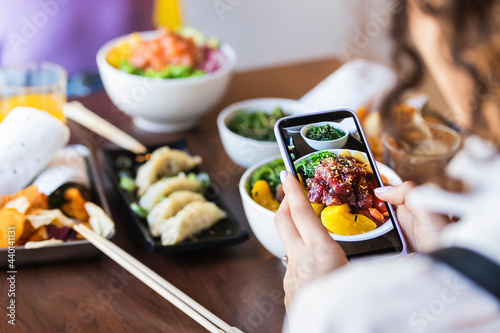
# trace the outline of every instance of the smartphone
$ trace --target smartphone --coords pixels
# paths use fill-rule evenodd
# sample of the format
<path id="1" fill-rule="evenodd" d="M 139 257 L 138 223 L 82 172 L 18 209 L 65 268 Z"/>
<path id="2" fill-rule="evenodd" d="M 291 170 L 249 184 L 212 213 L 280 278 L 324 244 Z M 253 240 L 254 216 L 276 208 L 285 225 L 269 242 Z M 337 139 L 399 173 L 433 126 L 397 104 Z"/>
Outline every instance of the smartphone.
<path id="1" fill-rule="evenodd" d="M 406 245 L 395 214 L 391 205 L 378 199 L 372 189 L 383 186 L 384 182 L 393 183 L 401 182 L 399 178 L 388 166 L 375 162 L 357 116 L 353 111 L 346 109 L 304 114 L 282 118 L 275 124 L 275 133 L 286 168 L 299 179 L 313 208 L 326 228 L 343 249 L 349 259 L 380 254 L 402 255 L 406 253 Z"/>

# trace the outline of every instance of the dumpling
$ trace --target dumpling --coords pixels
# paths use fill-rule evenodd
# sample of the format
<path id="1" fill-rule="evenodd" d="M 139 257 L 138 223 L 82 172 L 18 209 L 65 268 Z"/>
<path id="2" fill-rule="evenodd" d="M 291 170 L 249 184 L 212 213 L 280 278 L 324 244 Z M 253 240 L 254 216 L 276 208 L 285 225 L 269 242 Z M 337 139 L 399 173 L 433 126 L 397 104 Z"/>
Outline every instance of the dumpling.
<path id="1" fill-rule="evenodd" d="M 202 183 L 198 179 L 189 177 L 182 175 L 161 180 L 155 183 L 149 187 L 139 201 L 139 205 L 149 211 L 151 211 L 154 205 L 160 201 L 163 197 L 167 196 L 176 191 L 184 190 L 196 192 L 201 192 L 203 188 Z"/>
<path id="2" fill-rule="evenodd" d="M 165 198 L 155 205 L 147 217 L 148 224 L 150 228 L 151 234 L 154 236 L 160 236 L 160 232 L 159 229 L 163 221 L 174 216 L 182 209 L 187 205 L 193 202 L 204 202 L 205 200 L 204 196 L 198 193 L 183 190 L 174 192 Z"/>
<path id="3" fill-rule="evenodd" d="M 138 170 L 136 180 L 136 184 L 138 187 L 138 194 L 143 195 L 149 186 L 163 177 L 177 175 L 179 172 L 188 171 L 201 164 L 202 160 L 200 156 L 193 156 L 181 150 L 171 149 L 168 147 L 162 147 L 157 149 L 151 154 L 151 158 L 143 165 Z"/>
<path id="4" fill-rule="evenodd" d="M 173 217 L 166 220 L 162 224 L 160 229 L 161 235 L 161 240 L 163 245 L 172 245 L 180 242 L 187 238 L 207 229 L 226 216 L 225 212 L 212 202 L 194 202 L 189 204 L 180 211 Z"/>

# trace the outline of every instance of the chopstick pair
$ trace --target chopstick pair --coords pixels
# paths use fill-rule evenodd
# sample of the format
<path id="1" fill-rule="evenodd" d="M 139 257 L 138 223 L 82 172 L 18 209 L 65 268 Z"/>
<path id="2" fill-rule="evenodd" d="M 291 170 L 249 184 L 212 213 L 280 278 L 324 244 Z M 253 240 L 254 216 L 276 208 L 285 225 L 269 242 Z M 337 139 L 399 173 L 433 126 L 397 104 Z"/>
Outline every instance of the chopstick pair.
<path id="1" fill-rule="evenodd" d="M 143 154 L 147 153 L 147 148 L 134 138 L 85 107 L 84 105 L 76 101 L 63 104 L 63 113 L 67 118 L 72 120 L 123 148 L 131 151 L 136 154 Z"/>
<path id="2" fill-rule="evenodd" d="M 97 234 L 85 226 L 80 224 L 76 224 L 72 228 L 82 235 L 91 243 L 117 263 L 156 292 L 189 316 L 210 332 L 215 333 L 244 333 L 236 327 L 232 327 L 223 321 L 208 310 L 161 277 L 156 273 L 123 250 L 112 242 Z"/>

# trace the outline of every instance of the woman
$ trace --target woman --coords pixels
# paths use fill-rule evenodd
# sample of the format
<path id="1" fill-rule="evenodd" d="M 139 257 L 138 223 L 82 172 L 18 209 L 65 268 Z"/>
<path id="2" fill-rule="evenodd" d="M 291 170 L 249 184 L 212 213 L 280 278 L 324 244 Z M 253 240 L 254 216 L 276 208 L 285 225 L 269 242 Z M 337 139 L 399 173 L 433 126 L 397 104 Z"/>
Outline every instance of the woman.
<path id="1" fill-rule="evenodd" d="M 426 253 L 442 247 L 456 246 L 471 249 L 500 266 L 500 217 L 496 212 L 500 197 L 500 184 L 498 173 L 500 169 L 500 103 L 499 99 L 500 47 L 498 40 L 500 29 L 500 1 L 446 0 L 410 0 L 401 2 L 400 11 L 394 17 L 392 33 L 396 41 L 395 60 L 397 65 L 412 63 L 411 70 L 403 75 L 397 90 L 388 96 L 385 110 L 390 110 L 404 91 L 420 82 L 422 72 L 420 58 L 424 61 L 452 108 L 453 120 L 471 135 L 464 148 L 451 163 L 447 170 L 450 175 L 461 179 L 469 188 L 467 194 L 450 193 L 429 185 L 418 187 L 408 181 L 401 186 L 378 188 L 375 192 L 379 198 L 398 206 L 397 214 L 410 250 Z M 294 332 L 476 332 L 500 332 L 500 301 L 455 270 L 426 256 L 408 256 L 396 259 L 360 262 L 349 264 L 342 249 L 328 234 L 304 196 L 301 186 L 293 176 L 285 172 L 281 176 L 286 195 L 274 220 L 289 257 L 284 281 L 285 299 L 288 315 L 285 329 Z M 460 222 L 450 225 L 440 214 L 460 215 Z M 383 116 L 390 127 L 390 112 L 386 111 Z M 407 43 L 407 31 L 415 46 Z"/>

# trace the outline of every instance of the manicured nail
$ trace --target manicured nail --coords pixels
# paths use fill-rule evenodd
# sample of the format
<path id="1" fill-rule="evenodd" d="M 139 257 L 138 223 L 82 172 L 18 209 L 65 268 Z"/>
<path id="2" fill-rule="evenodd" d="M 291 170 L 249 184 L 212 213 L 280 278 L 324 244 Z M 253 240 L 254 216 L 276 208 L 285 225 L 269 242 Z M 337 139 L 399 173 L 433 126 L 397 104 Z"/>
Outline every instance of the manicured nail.
<path id="1" fill-rule="evenodd" d="M 280 173 L 280 179 L 282 184 L 284 184 L 287 177 L 288 173 L 286 170 L 282 170 Z"/>
<path id="2" fill-rule="evenodd" d="M 388 191 L 393 187 L 391 186 L 385 186 L 383 187 L 375 188 L 374 191 L 375 194 L 382 194 Z"/>

